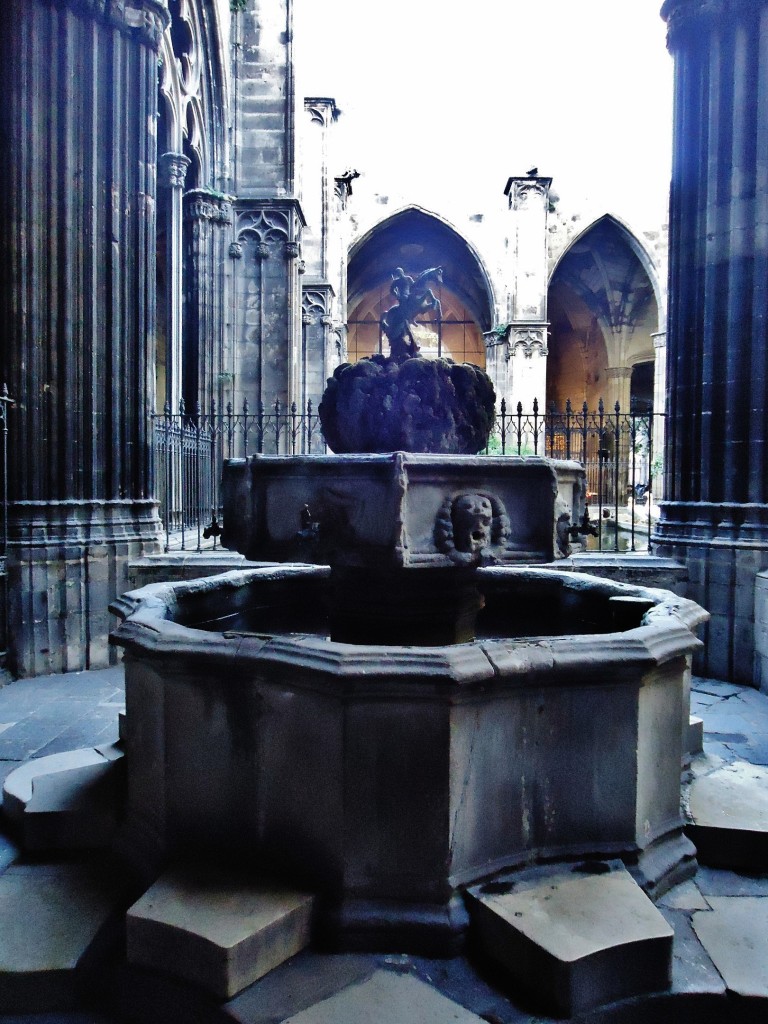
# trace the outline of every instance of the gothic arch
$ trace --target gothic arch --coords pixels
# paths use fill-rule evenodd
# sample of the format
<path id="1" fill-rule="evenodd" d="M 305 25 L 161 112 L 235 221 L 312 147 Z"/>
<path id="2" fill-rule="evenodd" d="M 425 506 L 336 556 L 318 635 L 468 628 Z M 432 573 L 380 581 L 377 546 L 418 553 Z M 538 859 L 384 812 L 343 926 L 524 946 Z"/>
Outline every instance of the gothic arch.
<path id="1" fill-rule="evenodd" d="M 550 322 L 549 354 L 547 378 L 547 400 L 561 407 L 567 398 L 580 405 L 583 400 L 593 407 L 601 397 L 611 405 L 618 400 L 626 408 L 630 399 L 633 367 L 652 362 L 654 358 L 653 337 L 663 325 L 663 298 L 656 265 L 647 249 L 630 229 L 613 215 L 606 214 L 592 223 L 571 242 L 558 259 L 551 273 L 548 294 L 548 314 Z M 646 377 L 637 374 L 637 382 Z"/>
<path id="2" fill-rule="evenodd" d="M 444 219 L 417 206 L 409 206 L 382 220 L 353 244 L 349 253 L 347 303 L 349 357 L 355 359 L 376 349 L 380 341 L 379 326 L 382 312 L 395 302 L 389 291 L 392 271 L 399 266 L 413 276 L 430 267 L 444 267 L 443 282 L 436 289 L 443 305 L 440 344 L 444 353 L 459 361 L 469 361 L 485 365 L 483 334 L 493 327 L 494 294 L 488 273 L 475 249 Z M 425 328 L 424 349 L 430 347 L 430 328 Z"/>

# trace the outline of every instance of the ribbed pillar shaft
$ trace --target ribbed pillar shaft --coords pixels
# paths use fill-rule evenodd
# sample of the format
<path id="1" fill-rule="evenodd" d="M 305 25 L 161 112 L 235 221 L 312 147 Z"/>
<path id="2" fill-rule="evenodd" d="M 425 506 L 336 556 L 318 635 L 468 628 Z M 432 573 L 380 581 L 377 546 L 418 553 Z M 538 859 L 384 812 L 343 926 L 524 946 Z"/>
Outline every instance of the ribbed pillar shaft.
<path id="1" fill-rule="evenodd" d="M 184 396 L 189 410 L 199 401 L 202 412 L 210 411 L 212 401 L 220 408 L 231 399 L 231 367 L 227 364 L 225 338 L 227 323 L 227 269 L 233 210 L 229 198 L 205 189 L 194 189 L 184 195 L 184 255 L 186 270 L 185 318 L 183 323 L 185 362 Z"/>
<path id="2" fill-rule="evenodd" d="M 662 10 L 669 27 L 669 45 L 675 60 L 674 156 L 670 216 L 670 264 L 667 365 L 668 375 L 668 424 L 665 460 L 665 500 L 657 532 L 658 552 L 672 553 L 688 561 L 693 596 L 712 611 L 701 670 L 745 683 L 753 678 L 754 646 L 753 592 L 756 573 L 768 565 L 768 339 L 766 335 L 768 283 L 768 1 L 756 0 L 667 0 Z"/>
<path id="3" fill-rule="evenodd" d="M 147 410 L 154 404 L 155 222 L 157 47 L 169 17 L 161 0 L 4 0 L 0 28 L 3 89 L 2 133 L 4 214 L 0 219 L 0 260 L 3 275 L 3 374 L 17 403 L 13 413 L 9 487 L 11 502 L 10 547 L 12 659 L 19 674 L 88 667 L 109 660 L 107 603 L 124 585 L 123 561 L 156 540 L 158 524 L 152 492 Z"/>

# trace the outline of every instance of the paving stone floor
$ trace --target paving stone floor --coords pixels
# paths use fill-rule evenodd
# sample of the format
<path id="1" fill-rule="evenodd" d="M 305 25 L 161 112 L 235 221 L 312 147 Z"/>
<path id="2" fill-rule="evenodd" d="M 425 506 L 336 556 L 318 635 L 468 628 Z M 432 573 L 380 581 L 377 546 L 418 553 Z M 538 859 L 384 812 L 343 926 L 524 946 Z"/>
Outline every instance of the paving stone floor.
<path id="1" fill-rule="evenodd" d="M 516 1003 L 499 977 L 469 956 L 437 961 L 408 955 L 328 955 L 306 950 L 222 1006 L 180 984 L 133 969 L 115 969 L 109 987 L 116 1001 L 109 1011 L 8 1015 L 0 1004 L 0 1024 L 116 1024 L 184 1021 L 253 1024 L 441 1024 L 452 1021 L 494 1024 L 546 1024 L 550 1020 Z M 695 879 L 677 887 L 660 901 L 659 908 L 675 930 L 672 996 L 653 997 L 640 1005 L 616 1006 L 584 1015 L 579 1024 L 673 1024 L 750 1024 L 768 1019 L 768 938 L 768 864 L 763 875 L 700 867 Z M 18 681 L 0 688 L 0 783 L 15 768 L 33 757 L 115 741 L 123 695 L 122 668 L 118 668 Z M 695 679 L 691 711 L 704 719 L 706 755 L 730 764 L 741 762 L 768 766 L 768 697 L 755 691 L 712 680 Z M 0 820 L 0 872 L 25 860 Z M 711 957 L 701 942 L 708 928 L 720 939 Z M 739 930 L 746 918 L 755 925 L 747 945 L 742 944 Z"/>

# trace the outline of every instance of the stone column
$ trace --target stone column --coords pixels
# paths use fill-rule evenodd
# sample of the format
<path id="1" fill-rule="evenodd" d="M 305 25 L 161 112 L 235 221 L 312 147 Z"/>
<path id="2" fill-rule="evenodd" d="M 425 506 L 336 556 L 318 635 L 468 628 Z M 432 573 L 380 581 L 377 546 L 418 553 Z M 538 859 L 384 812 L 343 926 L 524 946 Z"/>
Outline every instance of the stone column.
<path id="1" fill-rule="evenodd" d="M 190 403 L 199 402 L 202 412 L 208 412 L 213 401 L 220 410 L 231 399 L 231 373 L 227 332 L 228 315 L 227 300 L 227 260 L 233 221 L 232 199 L 207 189 L 195 189 L 186 193 L 183 204 L 184 222 L 184 274 L 185 316 L 183 326 L 184 375 L 184 395 L 188 410 L 193 407 Z"/>
<path id="2" fill-rule="evenodd" d="M 551 178 L 535 176 L 509 178 L 505 189 L 512 218 L 512 228 L 510 232 L 510 324 L 507 336 L 507 356 L 510 364 L 507 370 L 507 407 L 514 410 L 521 401 L 524 411 L 529 412 L 536 397 L 543 411 L 546 393 L 547 319 L 547 224 Z"/>
<path id="3" fill-rule="evenodd" d="M 237 257 L 234 261 L 235 349 L 234 405 L 239 409 L 246 398 L 254 411 L 261 402 L 267 411 L 277 399 L 284 409 L 299 397 L 301 367 L 300 358 L 301 332 L 300 268 L 298 237 L 303 226 L 301 211 L 296 201 L 237 200 L 235 204 L 235 240 Z"/>
<path id="4" fill-rule="evenodd" d="M 4 96 L 0 140 L 5 177 L 0 222 L 2 373 L 16 402 L 9 473 L 10 515 L 8 561 L 11 594 L 10 629 L 12 668 L 21 675 L 103 666 L 116 659 L 107 641 L 110 624 L 107 603 L 128 586 L 126 569 L 129 559 L 159 548 L 159 521 L 152 490 L 148 412 L 154 407 L 156 103 L 157 99 L 157 48 L 169 18 L 164 4 L 155 0 L 88 0 L 5 0 L 0 11 L 0 70 Z"/>
<path id="5" fill-rule="evenodd" d="M 766 283 L 768 270 L 768 1 L 756 0 L 667 0 L 661 12 L 668 22 L 668 45 L 675 58 L 675 132 L 670 217 L 670 285 L 668 324 L 668 424 L 665 463 L 665 499 L 656 533 L 657 552 L 686 560 L 690 576 L 690 595 L 713 614 L 705 633 L 706 651 L 699 661 L 698 670 L 719 678 L 749 683 L 753 680 L 755 576 L 768 566 L 768 358 Z"/>
<path id="6" fill-rule="evenodd" d="M 182 197 L 187 169 L 191 161 L 183 154 L 168 152 L 160 156 L 158 162 L 158 186 L 169 190 L 166 220 L 166 309 L 167 313 L 166 392 L 163 401 L 169 405 L 172 413 L 178 412 L 182 395 L 182 376 L 183 368 L 182 345 Z"/>
<path id="7" fill-rule="evenodd" d="M 658 467 L 663 465 L 665 433 L 665 420 L 663 415 L 666 410 L 666 330 L 652 334 L 655 355 L 654 366 L 653 421 L 652 440 L 653 498 L 657 501 L 664 497 L 663 476 L 663 471 L 659 472 Z"/>
<path id="8" fill-rule="evenodd" d="M 254 410 L 262 404 L 267 412 L 278 401 L 284 410 L 301 401 L 301 242 L 305 221 L 296 193 L 295 131 L 296 115 L 293 58 L 293 0 L 272 0 L 268 3 L 252 3 L 235 16 L 233 34 L 235 48 L 233 98 L 235 177 L 234 238 L 241 256 L 234 261 L 233 301 L 234 337 L 234 404 L 239 409 L 246 398 Z"/>
<path id="9" fill-rule="evenodd" d="M 305 285 L 303 289 L 302 310 L 302 355 L 301 360 L 302 370 L 301 393 L 303 397 L 302 408 L 306 408 L 306 402 L 311 401 L 314 409 L 317 409 L 335 360 L 335 347 L 331 341 L 331 332 L 334 321 L 330 312 L 334 299 L 334 293 L 330 285 Z"/>
<path id="10" fill-rule="evenodd" d="M 605 373 L 607 388 L 603 397 L 606 411 L 613 413 L 618 401 L 622 414 L 629 414 L 631 401 L 631 386 L 632 368 L 624 366 L 606 368 Z"/>

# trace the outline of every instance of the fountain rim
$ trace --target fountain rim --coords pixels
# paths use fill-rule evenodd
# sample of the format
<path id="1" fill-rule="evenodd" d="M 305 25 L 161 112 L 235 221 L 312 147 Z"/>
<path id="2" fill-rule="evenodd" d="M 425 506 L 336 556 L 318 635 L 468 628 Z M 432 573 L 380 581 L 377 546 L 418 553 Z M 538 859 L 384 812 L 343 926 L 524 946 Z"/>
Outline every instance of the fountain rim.
<path id="1" fill-rule="evenodd" d="M 600 591 L 607 596 L 637 597 L 652 602 L 638 626 L 618 632 L 476 639 L 453 645 L 427 647 L 342 643 L 307 633 L 278 634 L 227 630 L 219 632 L 173 621 L 182 599 L 205 595 L 215 589 L 236 590 L 254 584 L 329 578 L 330 567 L 296 563 L 274 563 L 189 581 L 151 584 L 123 595 L 111 604 L 109 609 L 123 621 L 110 634 L 110 643 L 122 647 L 129 656 L 224 661 L 242 669 L 281 673 L 287 668 L 299 668 L 307 678 L 330 678 L 375 689 L 377 683 L 413 685 L 415 681 L 452 684 L 459 687 L 502 679 L 550 686 L 588 673 L 595 683 L 612 683 L 625 671 L 636 671 L 638 666 L 653 667 L 690 653 L 702 646 L 694 631 L 710 617 L 696 602 L 661 589 L 638 586 L 584 574 L 537 567 L 499 566 L 476 569 L 480 579 L 501 580 L 508 577 L 554 580 L 573 591 Z"/>

